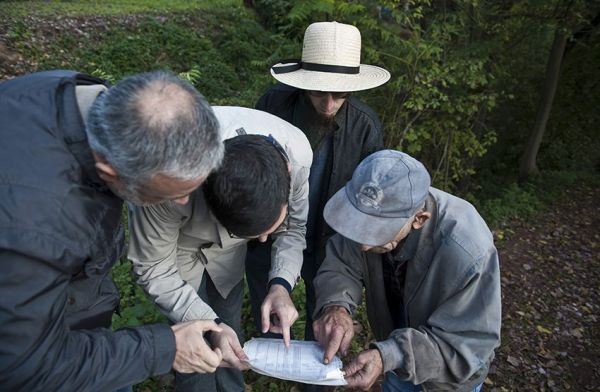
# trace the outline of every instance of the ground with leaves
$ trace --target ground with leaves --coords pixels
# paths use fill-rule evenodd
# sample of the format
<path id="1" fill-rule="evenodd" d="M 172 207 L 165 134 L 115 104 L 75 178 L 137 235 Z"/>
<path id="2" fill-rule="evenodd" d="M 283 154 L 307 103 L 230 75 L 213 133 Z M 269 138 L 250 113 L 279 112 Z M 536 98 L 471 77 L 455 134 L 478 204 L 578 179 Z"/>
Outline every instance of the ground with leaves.
<path id="1" fill-rule="evenodd" d="M 600 282 L 600 210 L 597 203 L 600 199 L 600 187 L 582 185 L 566 192 L 564 197 L 533 218 L 516 223 L 510 229 L 514 232 L 498 244 L 501 260 L 503 308 L 502 344 L 497 353 L 487 385 L 493 391 L 537 390 L 542 391 L 600 391 L 600 328 L 598 323 Z"/>
<path id="2" fill-rule="evenodd" d="M 600 390 L 600 331 L 597 314 L 600 310 L 600 256 L 598 227 L 600 223 L 600 210 L 596 203 L 600 198 L 600 186 L 582 184 L 566 192 L 564 196 L 531 217 L 501 225 L 495 230 L 501 261 L 503 298 L 503 318 L 502 341 L 484 389 L 499 392 L 522 390 L 529 391 L 587 391 Z M 42 17 L 0 18 L 0 80 L 51 66 L 66 66 L 88 61 L 82 56 L 95 49 L 85 45 L 89 34 L 95 39 L 119 27 L 128 31 L 140 23 L 141 17 L 133 15 L 108 19 L 100 17 Z M 288 384 L 249 375 L 249 389 L 253 391 L 299 389 Z M 172 378 L 167 377 L 136 386 L 137 390 L 172 390 Z M 227 88 L 220 85 L 199 86 L 203 92 L 215 91 L 214 98 L 219 99 L 218 91 L 231 98 L 229 79 L 223 81 Z M 151 32 L 163 30 L 154 26 L 168 23 L 160 15 L 148 21 L 144 20 Z M 256 95 L 250 90 L 247 95 L 228 103 L 246 102 Z M 368 329 L 364 328 L 358 332 L 364 344 L 368 339 Z M 210 59 L 219 51 L 207 46 Z M 127 266 L 121 266 L 123 276 L 127 276 Z M 68 37 L 63 37 L 64 30 L 72 33 Z M 69 42 L 73 43 L 68 51 L 64 50 Z M 95 70 L 95 64 L 88 64 L 91 70 Z M 187 63 L 182 69 L 192 69 Z M 199 63 L 205 64 L 204 58 L 200 58 Z M 154 57 L 161 60 L 160 53 Z"/>

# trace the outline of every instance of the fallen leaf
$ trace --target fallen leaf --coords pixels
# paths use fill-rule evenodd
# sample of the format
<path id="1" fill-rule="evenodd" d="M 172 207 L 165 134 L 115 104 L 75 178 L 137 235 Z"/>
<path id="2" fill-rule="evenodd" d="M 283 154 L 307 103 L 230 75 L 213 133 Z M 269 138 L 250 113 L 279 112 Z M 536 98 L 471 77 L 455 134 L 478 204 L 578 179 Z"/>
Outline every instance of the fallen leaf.
<path id="1" fill-rule="evenodd" d="M 558 363 L 554 360 L 552 360 L 548 361 L 545 365 L 547 368 L 551 368 L 556 366 L 557 364 Z"/>
<path id="2" fill-rule="evenodd" d="M 579 339 L 583 338 L 583 329 L 581 328 L 576 328 L 572 330 L 571 329 L 570 334 L 573 336 Z"/>
<path id="3" fill-rule="evenodd" d="M 521 364 L 520 360 L 515 357 L 508 355 L 507 358 L 507 362 L 516 367 L 519 367 Z"/>
<path id="4" fill-rule="evenodd" d="M 538 332 L 548 334 L 552 334 L 552 331 L 538 324 L 536 328 Z"/>

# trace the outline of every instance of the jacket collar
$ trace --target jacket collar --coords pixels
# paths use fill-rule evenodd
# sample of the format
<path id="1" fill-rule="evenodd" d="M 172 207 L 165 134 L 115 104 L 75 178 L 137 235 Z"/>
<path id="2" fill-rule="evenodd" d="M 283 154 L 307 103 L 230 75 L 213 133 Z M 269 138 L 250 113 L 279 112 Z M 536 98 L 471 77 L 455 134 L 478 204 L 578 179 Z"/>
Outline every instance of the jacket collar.
<path id="1" fill-rule="evenodd" d="M 90 149 L 85 129 L 85 125 L 77 103 L 76 90 L 75 84 L 70 84 L 64 89 L 63 98 L 63 105 L 60 105 L 61 109 L 59 114 L 64 132 L 64 140 L 68 148 L 82 167 L 84 181 L 88 183 L 97 189 L 103 191 L 108 189 L 105 183 L 100 178 L 97 173 L 95 166 L 95 160 Z"/>
<path id="2" fill-rule="evenodd" d="M 425 276 L 431 262 L 434 250 L 433 247 L 433 232 L 437 223 L 437 205 L 431 194 L 429 194 L 425 204 L 425 211 L 431 212 L 431 218 L 427 221 L 419 232 L 419 236 L 415 245 L 412 259 L 408 267 L 406 279 L 404 296 L 407 304 L 412 300 L 421 282 Z"/>
<path id="3" fill-rule="evenodd" d="M 414 258 L 418 248 L 418 244 L 420 239 L 421 233 L 421 229 L 417 230 L 411 230 L 407 237 L 404 240 L 400 247 L 393 251 L 391 255 L 394 261 L 403 263 Z"/>

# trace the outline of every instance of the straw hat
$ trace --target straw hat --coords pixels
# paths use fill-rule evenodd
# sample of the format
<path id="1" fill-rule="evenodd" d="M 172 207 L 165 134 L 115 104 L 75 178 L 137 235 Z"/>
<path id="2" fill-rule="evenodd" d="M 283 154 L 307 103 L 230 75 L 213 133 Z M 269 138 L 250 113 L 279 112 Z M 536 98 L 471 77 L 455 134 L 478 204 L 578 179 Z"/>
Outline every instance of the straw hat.
<path id="1" fill-rule="evenodd" d="M 376 87 L 385 83 L 390 79 L 390 73 L 386 70 L 376 66 L 360 64 L 361 44 L 361 37 L 360 32 L 355 26 L 334 22 L 319 22 L 309 25 L 305 32 L 301 60 L 285 60 L 271 67 L 271 73 L 275 79 L 287 85 L 306 90 L 312 90 L 337 92 L 346 92 L 364 90 Z"/>

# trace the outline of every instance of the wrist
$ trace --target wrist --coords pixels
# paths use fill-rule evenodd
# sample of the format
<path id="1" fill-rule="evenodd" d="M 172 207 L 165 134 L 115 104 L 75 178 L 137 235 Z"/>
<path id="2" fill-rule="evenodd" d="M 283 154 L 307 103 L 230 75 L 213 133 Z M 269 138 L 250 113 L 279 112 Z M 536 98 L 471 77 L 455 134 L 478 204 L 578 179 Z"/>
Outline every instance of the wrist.
<path id="1" fill-rule="evenodd" d="M 347 308 L 343 306 L 339 305 L 331 305 L 324 307 L 323 311 L 324 315 L 326 313 L 334 313 L 341 312 L 345 315 L 351 315 Z"/>
<path id="2" fill-rule="evenodd" d="M 269 292 L 273 289 L 277 289 L 282 288 L 286 290 L 288 294 L 291 294 L 292 288 L 290 284 L 284 279 L 280 277 L 276 277 L 269 281 Z"/>

